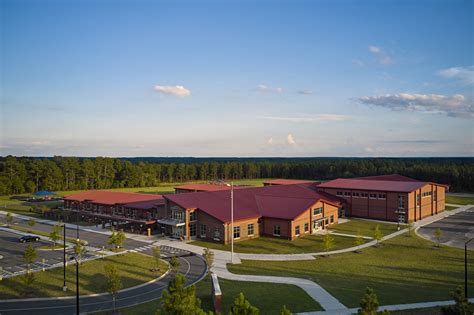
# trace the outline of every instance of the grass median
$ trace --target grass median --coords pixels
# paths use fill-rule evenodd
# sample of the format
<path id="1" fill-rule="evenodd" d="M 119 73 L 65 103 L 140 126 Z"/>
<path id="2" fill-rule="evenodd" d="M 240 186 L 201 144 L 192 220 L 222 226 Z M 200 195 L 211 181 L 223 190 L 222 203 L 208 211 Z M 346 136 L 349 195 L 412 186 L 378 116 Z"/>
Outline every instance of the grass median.
<path id="1" fill-rule="evenodd" d="M 159 272 L 151 271 L 154 266 L 154 258 L 136 253 L 128 253 L 123 255 L 111 256 L 102 259 L 98 259 L 81 263 L 79 268 L 80 272 L 80 294 L 83 295 L 106 292 L 107 288 L 105 287 L 106 279 L 104 275 L 104 266 L 109 263 L 115 265 L 119 272 L 123 287 L 124 288 L 132 287 L 152 280 L 158 277 L 166 271 L 169 266 L 162 260 Z M 35 273 L 36 279 L 32 287 L 32 294 L 25 296 L 22 283 L 20 277 L 7 278 L 0 281 L 0 299 L 7 299 L 41 297 L 48 297 L 71 296 L 75 295 L 75 289 L 76 269 L 75 265 L 69 264 L 66 270 L 66 275 L 68 291 L 63 293 L 63 268 L 57 268 Z"/>
<path id="2" fill-rule="evenodd" d="M 385 242 L 379 247 L 372 247 L 362 250 L 362 253 L 348 253 L 333 255 L 327 258 L 318 257 L 315 261 L 252 261 L 244 260 L 241 265 L 228 265 L 229 271 L 240 274 L 264 275 L 298 277 L 308 279 L 317 282 L 348 307 L 357 307 L 367 287 L 373 288 L 379 298 L 379 302 L 383 305 L 443 300 L 450 300 L 449 292 L 463 284 L 464 274 L 464 252 L 460 249 L 445 247 L 436 248 L 433 243 L 415 236 L 401 235 Z M 468 269 L 474 271 L 474 261 L 470 259 Z M 472 283 L 468 290 L 474 290 Z"/>
<path id="3" fill-rule="evenodd" d="M 474 205 L 474 197 L 455 196 L 453 196 L 447 195 L 446 198 L 445 202 L 449 204 L 470 205 L 468 204 Z"/>

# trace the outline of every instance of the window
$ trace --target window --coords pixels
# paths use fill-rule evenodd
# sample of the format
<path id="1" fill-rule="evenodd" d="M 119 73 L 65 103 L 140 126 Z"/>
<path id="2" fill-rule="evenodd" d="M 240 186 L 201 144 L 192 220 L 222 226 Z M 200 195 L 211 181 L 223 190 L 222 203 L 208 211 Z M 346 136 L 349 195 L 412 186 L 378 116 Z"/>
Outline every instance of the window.
<path id="1" fill-rule="evenodd" d="M 299 225 L 295 227 L 295 235 L 298 236 L 300 235 L 300 226 Z"/>
<path id="2" fill-rule="evenodd" d="M 349 192 L 344 192 L 344 196 L 351 196 L 351 193 Z"/>
<path id="3" fill-rule="evenodd" d="M 310 224 L 306 223 L 304 225 L 304 231 L 305 233 L 309 231 L 309 225 Z"/>
<path id="4" fill-rule="evenodd" d="M 196 224 L 194 223 L 189 225 L 190 235 L 192 237 L 196 236 Z"/>
<path id="5" fill-rule="evenodd" d="M 234 227 L 233 236 L 234 239 L 239 239 L 240 237 L 240 226 L 236 226 L 238 227 Z"/>
<path id="6" fill-rule="evenodd" d="M 360 194 L 361 198 L 367 198 L 368 197 L 368 193 L 367 192 L 363 192 L 361 193 Z"/>
<path id="7" fill-rule="evenodd" d="M 353 192 L 352 195 L 353 197 L 357 197 L 358 199 L 359 195 L 359 192 Z"/>
<path id="8" fill-rule="evenodd" d="M 254 234 L 254 224 L 248 224 L 248 234 L 249 236 L 253 236 Z"/>
<path id="9" fill-rule="evenodd" d="M 423 192 L 422 195 L 423 199 L 425 197 L 428 197 L 432 195 L 432 192 L 430 191 L 426 192 Z"/>
<path id="10" fill-rule="evenodd" d="M 275 225 L 274 227 L 273 234 L 275 236 L 280 236 L 280 227 L 279 225 Z"/>
<path id="11" fill-rule="evenodd" d="M 328 225 L 329 223 L 329 218 L 326 217 L 325 220 L 325 225 Z"/>
<path id="12" fill-rule="evenodd" d="M 195 212 L 191 212 L 190 215 L 190 221 L 196 221 L 197 219 L 197 211 L 193 211 Z"/>
<path id="13" fill-rule="evenodd" d="M 200 226 L 200 234 L 201 238 L 205 238 L 206 236 L 206 232 L 207 228 L 206 225 L 202 224 Z"/>
<path id="14" fill-rule="evenodd" d="M 215 228 L 214 231 L 214 240 L 220 240 L 220 237 L 221 233 L 219 229 L 220 228 Z"/>
<path id="15" fill-rule="evenodd" d="M 377 198 L 377 194 L 373 193 L 370 193 L 369 196 L 370 199 L 376 199 Z"/>
<path id="16" fill-rule="evenodd" d="M 337 191 L 336 194 L 338 196 L 343 196 L 343 192 L 339 191 Z"/>
<path id="17" fill-rule="evenodd" d="M 330 222 L 331 224 L 334 223 L 334 215 L 331 215 L 330 218 Z"/>
<path id="18" fill-rule="evenodd" d="M 321 207 L 319 208 L 314 208 L 313 211 L 313 215 L 318 215 L 322 213 L 323 208 Z"/>
<path id="19" fill-rule="evenodd" d="M 399 195 L 398 198 L 398 209 L 401 210 L 405 210 L 405 199 L 403 195 Z"/>
<path id="20" fill-rule="evenodd" d="M 416 206 L 419 206 L 421 203 L 421 194 L 417 194 L 416 197 Z"/>
<path id="21" fill-rule="evenodd" d="M 379 194 L 378 197 L 378 199 L 386 199 L 386 194 Z"/>

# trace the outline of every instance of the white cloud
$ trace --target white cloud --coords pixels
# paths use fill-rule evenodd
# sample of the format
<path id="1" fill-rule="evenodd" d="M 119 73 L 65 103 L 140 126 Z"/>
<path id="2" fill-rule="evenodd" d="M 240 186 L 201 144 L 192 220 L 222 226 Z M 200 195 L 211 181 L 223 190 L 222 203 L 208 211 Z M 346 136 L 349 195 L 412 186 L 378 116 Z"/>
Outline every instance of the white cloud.
<path id="1" fill-rule="evenodd" d="M 400 93 L 391 95 L 391 94 L 375 96 L 366 96 L 358 99 L 359 102 L 366 105 L 372 105 L 384 107 L 399 111 L 415 111 L 435 113 L 442 113 L 452 117 L 474 118 L 474 108 L 471 102 L 466 99 L 463 95 L 458 94 L 450 96 L 431 94 L 420 94 Z"/>
<path id="2" fill-rule="evenodd" d="M 278 121 L 293 122 L 311 122 L 334 121 L 344 121 L 349 119 L 349 117 L 345 115 L 331 114 L 303 114 L 305 115 L 291 116 L 266 116 L 260 117 L 261 119 Z"/>
<path id="3" fill-rule="evenodd" d="M 377 54 L 381 52 L 381 48 L 379 47 L 373 46 L 369 46 L 369 51 L 370 51 L 375 54 Z"/>
<path id="4" fill-rule="evenodd" d="M 171 86 L 167 86 L 155 85 L 154 90 L 160 93 L 166 94 L 170 94 L 181 97 L 185 97 L 191 95 L 191 91 L 180 85 Z"/>
<path id="5" fill-rule="evenodd" d="M 368 48 L 370 52 L 374 54 L 377 58 L 379 63 L 383 65 L 388 65 L 393 63 L 393 59 L 390 55 L 390 54 L 380 47 L 374 46 L 369 46 Z"/>
<path id="6" fill-rule="evenodd" d="M 292 134 L 288 134 L 287 139 L 287 143 L 290 145 L 295 145 L 296 143 L 296 142 Z"/>
<path id="7" fill-rule="evenodd" d="M 439 71 L 439 75 L 448 78 L 456 79 L 460 80 L 463 84 L 468 85 L 473 85 L 474 83 L 474 66 L 470 66 L 466 67 L 450 67 L 452 68 L 443 69 Z"/>
<path id="8" fill-rule="evenodd" d="M 281 93 L 283 92 L 283 88 L 279 87 L 273 87 L 262 84 L 258 84 L 256 88 L 258 91 L 265 92 Z"/>
<path id="9" fill-rule="evenodd" d="M 313 91 L 311 90 L 299 90 L 298 89 L 297 94 L 308 95 L 312 95 L 313 93 Z"/>
<path id="10" fill-rule="evenodd" d="M 271 136 L 267 141 L 268 144 L 271 145 L 273 144 L 273 139 Z"/>

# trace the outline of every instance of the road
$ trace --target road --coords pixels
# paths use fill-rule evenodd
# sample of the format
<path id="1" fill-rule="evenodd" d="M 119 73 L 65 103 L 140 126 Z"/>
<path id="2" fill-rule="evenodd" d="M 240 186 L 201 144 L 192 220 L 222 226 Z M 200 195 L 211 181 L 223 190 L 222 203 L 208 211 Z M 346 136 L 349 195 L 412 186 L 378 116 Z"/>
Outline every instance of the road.
<path id="1" fill-rule="evenodd" d="M 63 299 L 27 301 L 4 301 L 0 302 L 0 315 L 34 313 L 35 315 L 52 314 L 75 314 L 76 301 L 75 298 L 61 298 Z M 174 275 L 169 274 L 158 281 L 146 284 L 140 287 L 132 289 L 119 293 L 116 300 L 116 307 L 119 308 L 143 303 L 160 298 L 162 293 Z M 176 249 L 169 247 L 162 247 L 162 254 L 165 260 L 169 260 L 174 254 L 178 257 L 181 264 L 178 272 L 186 276 L 186 285 L 190 285 L 201 279 L 207 270 L 206 264 L 201 256 L 193 254 L 183 250 Z M 85 296 L 80 298 L 80 313 L 113 309 L 112 297 L 108 294 L 89 297 Z M 90 246 L 101 247 L 107 245 L 108 236 L 100 233 L 90 232 L 79 230 L 80 238 L 88 241 Z M 152 244 L 130 239 L 125 240 L 124 247 L 144 254 L 151 255 Z M 37 223 L 33 229 L 49 232 L 51 231 L 51 226 L 46 224 Z M 76 237 L 76 229 L 67 229 L 67 236 Z M 26 222 L 22 222 L 16 219 L 13 223 L 23 226 L 27 226 Z M 0 235 L 0 241 L 5 242 L 12 241 L 4 238 L 4 235 Z M 4 259 L 8 259 L 8 252 L 7 255 Z"/>

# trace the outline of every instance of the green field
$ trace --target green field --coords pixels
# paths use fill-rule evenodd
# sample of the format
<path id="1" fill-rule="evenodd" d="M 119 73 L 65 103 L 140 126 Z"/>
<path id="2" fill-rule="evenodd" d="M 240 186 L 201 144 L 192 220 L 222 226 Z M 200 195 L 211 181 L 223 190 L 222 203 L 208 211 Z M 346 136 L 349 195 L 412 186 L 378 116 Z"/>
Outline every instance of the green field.
<path id="1" fill-rule="evenodd" d="M 223 294 L 223 314 L 228 314 L 231 306 L 236 296 L 242 291 L 252 305 L 260 309 L 260 314 L 264 315 L 269 314 L 278 314 L 280 307 L 284 304 L 293 312 L 304 312 L 322 310 L 321 306 L 310 297 L 305 291 L 298 287 L 293 285 L 264 283 L 244 282 L 219 279 L 219 283 Z M 213 310 L 210 279 L 207 277 L 196 285 L 196 295 L 202 302 L 201 306 L 205 311 Z M 120 309 L 120 314 L 127 315 L 154 314 L 160 306 L 160 299 L 150 302 L 126 308 Z"/>
<path id="2" fill-rule="evenodd" d="M 329 228 L 332 231 L 340 233 L 348 234 L 357 235 L 358 231 L 364 236 L 373 237 L 375 228 L 378 225 L 381 231 L 384 236 L 393 233 L 397 231 L 397 224 L 384 223 L 366 220 L 352 219 L 347 222 L 334 225 Z M 403 225 L 401 225 L 401 228 L 406 227 Z"/>
<path id="3" fill-rule="evenodd" d="M 135 286 L 152 280 L 158 277 L 168 268 L 166 263 L 162 262 L 161 269 L 163 272 L 154 272 L 150 271 L 153 267 L 153 258 L 139 254 L 133 253 L 128 254 L 108 257 L 101 259 L 85 262 L 80 265 L 80 293 L 83 295 L 106 292 L 104 270 L 104 266 L 108 263 L 112 263 L 118 268 L 122 283 L 124 288 Z M 26 297 L 46 297 L 69 296 L 75 295 L 75 265 L 68 265 L 66 274 L 68 290 L 65 294 L 62 290 L 63 282 L 63 268 L 57 268 L 35 273 L 36 280 L 33 286 L 32 294 Z M 6 299 L 23 298 L 22 291 L 23 285 L 18 277 L 3 279 L 0 283 L 0 299 Z"/>
<path id="4" fill-rule="evenodd" d="M 474 205 L 474 197 L 467 197 L 451 196 L 447 195 L 446 198 L 445 202 L 451 204 L 468 205 L 468 204 L 473 205 Z"/>
<path id="5" fill-rule="evenodd" d="M 364 249 L 361 253 L 347 253 L 335 255 L 328 258 L 318 258 L 313 261 L 243 261 L 241 265 L 228 265 L 229 270 L 234 273 L 243 274 L 283 276 L 290 276 L 310 279 L 321 285 L 348 307 L 357 307 L 366 287 L 370 287 L 374 289 L 379 298 L 381 305 L 442 300 L 450 300 L 449 292 L 463 283 L 464 275 L 464 259 L 463 250 L 447 247 L 436 248 L 433 243 L 415 236 L 402 235 L 386 241 L 383 246 Z M 474 278 L 474 259 L 470 259 L 469 265 L 470 277 Z M 472 282 L 469 291 L 474 290 Z"/>
<path id="6" fill-rule="evenodd" d="M 285 239 L 269 237 L 259 237 L 252 239 L 234 243 L 234 251 L 241 253 L 277 254 L 290 254 L 323 252 L 323 235 L 306 235 L 292 241 Z M 331 250 L 336 250 L 354 246 L 354 238 L 334 235 L 334 246 Z M 220 243 L 198 240 L 191 242 L 191 244 L 204 247 L 208 247 L 212 249 L 231 251 L 231 245 L 229 244 L 225 245 Z"/>

